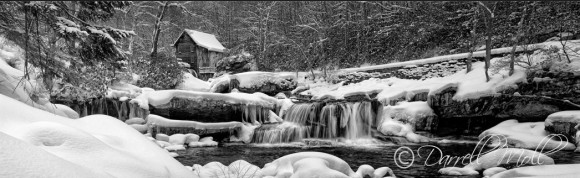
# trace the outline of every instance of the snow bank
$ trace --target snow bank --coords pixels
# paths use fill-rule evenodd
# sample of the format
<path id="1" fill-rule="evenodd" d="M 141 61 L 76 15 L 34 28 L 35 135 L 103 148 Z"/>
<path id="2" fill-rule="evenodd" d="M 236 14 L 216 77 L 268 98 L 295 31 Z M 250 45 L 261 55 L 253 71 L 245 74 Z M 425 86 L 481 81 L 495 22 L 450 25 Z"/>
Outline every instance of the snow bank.
<path id="1" fill-rule="evenodd" d="M 182 90 L 195 91 L 199 91 L 206 92 L 210 91 L 210 83 L 199 79 L 195 77 L 190 73 L 186 72 L 184 72 L 183 77 L 184 77 L 182 82 L 179 83 L 176 87 L 176 89 Z"/>
<path id="2" fill-rule="evenodd" d="M 54 105 L 57 109 L 61 111 L 67 115 L 67 117 L 74 119 L 78 119 L 79 118 L 79 114 L 75 111 L 69 107 L 65 105 L 59 104 L 54 104 Z"/>
<path id="3" fill-rule="evenodd" d="M 67 114 L 66 111 L 60 109 L 68 110 L 66 108 L 60 107 L 61 109 L 49 102 L 49 96 L 45 94 L 45 92 L 40 84 L 40 79 L 37 80 L 37 74 L 32 66 L 29 69 L 29 75 L 30 79 L 25 79 L 24 71 L 24 66 L 22 66 L 23 60 L 16 50 L 12 51 L 5 51 L 10 47 L 3 46 L 0 50 L 0 94 L 17 100 L 30 106 L 50 112 L 54 114 L 66 117 L 70 114 L 74 116 L 72 113 Z M 13 67 L 9 64 L 16 65 Z"/>
<path id="4" fill-rule="evenodd" d="M 508 145 L 512 147 L 541 150 L 539 149 L 548 150 L 573 150 L 576 148 L 573 144 L 566 141 L 564 136 L 556 137 L 557 138 L 564 139 L 564 141 L 559 141 L 551 139 L 548 132 L 544 130 L 544 122 L 530 122 L 520 123 L 516 120 L 507 120 L 483 132 L 479 136 L 480 140 L 491 138 L 494 146 L 501 145 Z"/>
<path id="5" fill-rule="evenodd" d="M 539 152 L 524 149 L 512 148 L 503 148 L 495 150 L 483 155 L 479 155 L 478 158 L 462 168 L 456 167 L 446 167 L 439 170 L 439 173 L 446 175 L 478 175 L 480 171 L 487 169 L 496 167 L 501 165 L 516 164 L 516 166 L 529 165 L 549 165 L 554 164 L 554 160 L 551 158 Z"/>
<path id="6" fill-rule="evenodd" d="M 345 161 L 335 156 L 329 154 L 318 152 L 300 152 L 298 153 L 290 154 L 279 158 L 265 165 L 261 172 L 263 176 L 284 177 L 327 177 L 362 178 L 366 175 L 373 177 L 382 177 L 388 174 L 394 176 L 389 168 L 383 167 L 375 170 L 375 169 L 368 165 L 362 165 L 355 173 Z"/>
<path id="7" fill-rule="evenodd" d="M 257 105 L 272 108 L 276 103 L 271 103 L 258 93 L 251 94 L 243 93 L 225 93 L 227 94 L 216 93 L 198 92 L 194 91 L 172 90 L 161 90 L 159 91 L 155 91 L 144 93 L 140 95 L 136 98 L 130 101 L 133 103 L 137 103 L 141 108 L 145 109 L 149 109 L 149 105 L 158 106 L 169 103 L 172 98 L 177 97 L 185 98 L 193 100 L 211 99 L 212 100 L 222 100 L 228 103 L 234 104 Z"/>
<path id="8" fill-rule="evenodd" d="M 51 114 L 45 111 L 34 108 L 6 96 L 0 95 L 0 133 L 3 158 L 16 158 L 2 160 L 3 169 L 0 169 L 0 175 L 11 177 L 140 177 L 192 177 L 193 175 L 178 162 L 169 156 L 161 149 L 137 131 L 115 118 L 103 115 L 93 115 L 74 120 Z"/>

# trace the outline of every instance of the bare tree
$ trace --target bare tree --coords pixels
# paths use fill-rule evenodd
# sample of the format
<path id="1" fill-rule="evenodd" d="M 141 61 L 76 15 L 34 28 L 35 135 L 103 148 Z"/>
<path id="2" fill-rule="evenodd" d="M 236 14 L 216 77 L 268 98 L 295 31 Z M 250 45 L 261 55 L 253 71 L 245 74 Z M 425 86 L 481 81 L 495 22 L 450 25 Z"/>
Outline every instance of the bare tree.
<path id="1" fill-rule="evenodd" d="M 158 7 L 159 9 L 159 11 L 156 17 L 157 17 L 155 23 L 153 35 L 152 44 L 151 56 L 156 56 L 157 54 L 158 48 L 158 44 L 159 36 L 161 29 L 161 22 L 165 14 L 166 10 L 169 5 L 170 1 L 166 1 L 166 2 Z"/>
<path id="2" fill-rule="evenodd" d="M 488 72 L 490 66 L 491 52 L 491 38 L 492 24 L 494 16 L 494 15 L 493 11 L 485 4 L 490 2 L 486 2 L 478 1 L 478 3 L 484 10 L 490 16 L 485 16 L 486 36 L 486 49 L 485 64 L 485 68 L 486 82 L 490 82 L 490 78 Z"/>
<path id="3" fill-rule="evenodd" d="M 522 13 L 522 15 L 518 24 L 518 28 L 517 26 L 518 31 L 513 39 L 513 44 L 514 42 L 511 52 L 511 58 L 509 66 L 509 76 L 513 75 L 514 71 L 515 59 L 515 52 L 519 41 L 521 37 L 522 35 L 523 37 L 523 28 L 524 20 L 527 14 L 527 7 L 525 7 Z"/>

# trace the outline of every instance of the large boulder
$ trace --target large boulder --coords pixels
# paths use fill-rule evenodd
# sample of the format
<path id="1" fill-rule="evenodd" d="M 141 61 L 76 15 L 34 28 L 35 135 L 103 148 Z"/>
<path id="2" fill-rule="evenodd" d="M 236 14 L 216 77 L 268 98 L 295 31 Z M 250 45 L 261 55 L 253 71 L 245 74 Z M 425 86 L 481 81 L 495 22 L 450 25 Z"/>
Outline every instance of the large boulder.
<path id="1" fill-rule="evenodd" d="M 195 99 L 184 97 L 173 97 L 168 103 L 157 106 L 150 106 L 150 113 L 177 120 L 191 120 L 201 122 L 220 122 L 243 121 L 243 113 L 252 110 L 257 111 L 254 113 L 258 115 L 262 114 L 264 119 L 268 118 L 269 112 L 275 106 L 267 107 L 257 105 L 233 104 L 223 100 L 216 100 L 211 98 Z"/>
<path id="2" fill-rule="evenodd" d="M 468 99 L 461 101 L 453 100 L 452 98 L 456 92 L 456 88 L 448 88 L 437 94 L 429 96 L 428 102 L 430 106 L 439 117 L 440 122 L 437 129 L 440 134 L 444 134 L 454 132 L 474 134 L 479 134 L 484 130 L 492 127 L 503 121 L 510 119 L 515 119 L 521 122 L 540 122 L 545 120 L 548 115 L 556 112 L 568 110 L 580 110 L 580 106 L 567 101 L 546 97 L 539 96 L 521 95 L 500 94 L 485 96 L 474 99 Z"/>
<path id="3" fill-rule="evenodd" d="M 551 114 L 547 118 L 544 123 L 545 125 L 545 130 L 546 130 L 552 133 L 561 134 L 567 137 L 570 142 L 574 142 L 577 146 L 580 141 L 577 136 L 580 125 L 580 110 L 574 110 L 570 111 L 563 111 Z"/>
<path id="4" fill-rule="evenodd" d="M 293 90 L 297 87 L 297 81 L 294 75 L 290 74 L 282 74 L 278 73 L 266 72 L 252 71 L 254 72 L 248 72 L 235 74 L 231 76 L 230 88 L 237 88 L 240 92 L 249 93 L 259 92 L 267 94 L 273 96 L 281 92 L 289 92 Z"/>

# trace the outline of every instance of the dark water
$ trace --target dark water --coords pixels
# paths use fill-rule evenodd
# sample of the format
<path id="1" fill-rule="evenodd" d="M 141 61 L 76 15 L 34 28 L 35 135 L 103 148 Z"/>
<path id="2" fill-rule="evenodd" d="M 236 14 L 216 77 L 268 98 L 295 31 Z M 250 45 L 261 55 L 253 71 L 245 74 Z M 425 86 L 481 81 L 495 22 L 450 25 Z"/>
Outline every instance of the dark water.
<path id="1" fill-rule="evenodd" d="M 347 162 L 355 172 L 361 164 L 368 164 L 375 168 L 383 167 L 385 166 L 391 168 L 397 177 L 458 177 L 456 176 L 447 176 L 437 173 L 440 168 L 452 166 L 456 159 L 445 165 L 445 161 L 439 165 L 437 162 L 440 157 L 436 150 L 431 157 L 427 157 L 429 152 L 434 149 L 424 148 L 418 153 L 417 151 L 422 145 L 411 144 L 401 145 L 359 146 L 318 147 L 279 145 L 275 146 L 263 145 L 238 145 L 227 145 L 223 147 L 191 148 L 187 150 L 178 152 L 180 156 L 175 158 L 183 164 L 189 166 L 196 164 L 204 165 L 210 162 L 217 161 L 227 166 L 234 161 L 242 159 L 257 166 L 262 167 L 266 164 L 280 157 L 290 154 L 300 152 L 312 151 L 328 153 L 339 157 Z M 476 150 L 474 155 L 477 155 L 481 147 L 476 148 L 475 144 L 449 144 L 441 145 L 433 143 L 428 145 L 438 146 L 444 155 L 457 156 L 459 157 L 470 154 Z M 560 151 L 550 155 L 555 160 L 555 164 L 563 164 L 580 163 L 580 153 L 575 153 L 571 151 Z M 400 151 L 408 148 L 414 152 L 414 162 L 407 168 L 401 168 L 396 165 L 406 166 L 400 162 L 396 163 L 394 158 L 397 148 Z M 403 161 L 408 162 L 412 160 L 409 154 L 403 154 L 401 157 Z M 456 167 L 464 167 L 460 160 Z M 461 176 L 464 177 L 483 177 L 481 176 Z M 484 148 L 483 151 L 489 150 L 489 148 Z M 467 157 L 465 164 L 469 162 Z M 424 164 L 430 164 L 428 167 Z"/>

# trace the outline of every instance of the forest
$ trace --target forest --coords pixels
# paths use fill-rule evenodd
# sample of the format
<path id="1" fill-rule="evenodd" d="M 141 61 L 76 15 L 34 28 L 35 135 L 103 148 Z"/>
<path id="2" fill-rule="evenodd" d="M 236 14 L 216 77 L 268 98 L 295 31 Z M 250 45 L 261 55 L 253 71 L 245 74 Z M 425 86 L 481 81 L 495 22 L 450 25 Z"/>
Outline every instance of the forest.
<path id="1" fill-rule="evenodd" d="M 99 95 L 106 91 L 106 85 L 115 80 L 131 77 L 133 73 L 142 76 L 139 85 L 160 89 L 172 88 L 182 79 L 172 45 L 184 29 L 194 29 L 215 35 L 227 49 L 227 55 L 234 55 L 245 51 L 252 55 L 252 70 L 269 71 L 293 71 L 334 70 L 341 68 L 364 66 L 411 60 L 463 52 L 471 52 L 486 46 L 493 48 L 541 42 L 556 35 L 560 35 L 561 39 L 570 38 L 579 31 L 580 3 L 573 1 L 556 3 L 535 1 L 436 1 L 432 2 L 350 1 L 186 1 L 163 1 L 107 2 L 103 1 L 85 2 L 79 1 L 63 2 L 59 1 L 23 2 L 6 1 L 0 5 L 0 27 L 4 36 L 23 48 L 26 64 L 30 63 L 40 69 L 46 82 L 57 78 L 74 89 L 78 97 Z M 52 88 L 53 83 L 45 82 L 47 88 Z"/>

